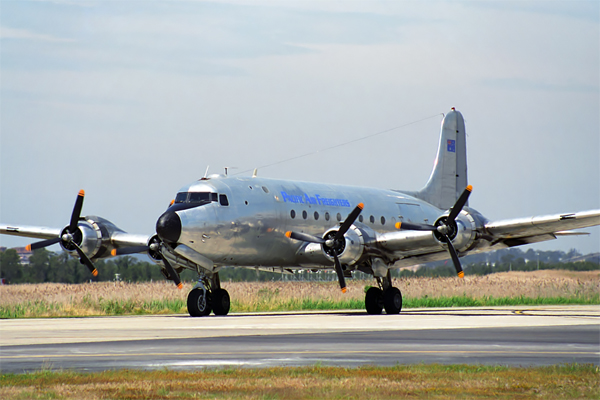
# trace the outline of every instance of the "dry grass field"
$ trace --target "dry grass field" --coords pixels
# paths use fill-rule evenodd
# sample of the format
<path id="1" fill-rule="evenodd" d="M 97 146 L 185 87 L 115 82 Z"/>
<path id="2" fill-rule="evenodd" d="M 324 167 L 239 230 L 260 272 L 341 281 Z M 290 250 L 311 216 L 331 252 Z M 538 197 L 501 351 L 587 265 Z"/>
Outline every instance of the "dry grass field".
<path id="1" fill-rule="evenodd" d="M 171 282 L 160 282 L 131 284 L 120 282 L 106 282 L 82 284 L 28 284 L 0 286 L 0 318 L 102 315 L 186 312 L 186 297 L 193 284 L 186 283 L 183 290 L 177 290 Z M 600 271 L 583 272 L 548 270 L 542 271 L 500 273 L 483 276 L 468 276 L 463 279 L 455 278 L 417 278 L 395 279 L 394 285 L 400 288 L 403 294 L 405 306 L 410 306 L 412 301 L 420 299 L 458 298 L 475 299 L 522 298 L 537 299 L 552 298 L 577 299 L 589 303 L 598 303 L 600 276 Z M 340 308 L 363 308 L 365 286 L 373 285 L 375 281 L 359 281 L 347 280 L 349 291 L 343 295 L 335 282 L 225 282 L 221 285 L 229 291 L 232 301 L 232 311 L 262 311 Z"/>
<path id="2" fill-rule="evenodd" d="M 42 371 L 30 374 L 0 375 L 0 398 L 7 399 L 238 399 L 421 399 L 571 399 L 598 399 L 600 392 L 598 367 L 589 365 L 572 365 L 522 368 L 495 366 L 473 366 L 415 365 L 410 366 L 349 368 L 316 366 L 291 368 L 231 369 L 192 371 L 138 371 L 126 370 L 108 371 L 91 374 L 73 371 Z"/>

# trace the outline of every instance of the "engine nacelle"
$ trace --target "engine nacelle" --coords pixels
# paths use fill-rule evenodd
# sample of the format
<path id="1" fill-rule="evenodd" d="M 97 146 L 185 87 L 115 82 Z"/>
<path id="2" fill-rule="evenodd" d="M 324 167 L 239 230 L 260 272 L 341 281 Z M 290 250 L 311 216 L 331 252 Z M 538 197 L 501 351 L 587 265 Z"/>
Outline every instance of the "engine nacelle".
<path id="1" fill-rule="evenodd" d="M 448 231 L 448 236 L 452 242 L 455 249 L 459 252 L 463 252 L 472 248 L 477 238 L 477 223 L 471 214 L 464 210 L 457 216 L 454 224 L 448 225 L 449 233 Z M 440 233 L 434 231 L 434 235 L 440 243 L 446 243 L 446 237 Z M 434 225 L 438 226 L 445 223 L 447 216 L 443 216 L 438 219 Z"/>
<path id="2" fill-rule="evenodd" d="M 100 217 L 90 216 L 81 219 L 78 223 L 78 229 L 73 235 L 73 240 L 85 253 L 91 259 L 96 259 L 110 256 L 111 247 L 110 239 L 112 232 L 122 231 L 109 221 Z M 74 246 L 71 243 L 64 241 L 59 242 L 63 249 L 75 257 L 79 258 Z M 67 225 L 61 232 L 61 236 L 69 234 Z"/>
<path id="3" fill-rule="evenodd" d="M 349 266 L 354 264 L 362 257 L 364 250 L 364 240 L 362 231 L 353 224 L 344 236 L 345 241 L 341 241 L 336 245 L 334 244 L 336 253 L 341 264 L 349 265 Z M 330 247 L 326 244 L 321 245 L 324 254 L 332 263 L 334 260 L 333 256 L 334 248 Z M 326 240 L 333 239 L 337 232 L 337 229 L 328 230 L 323 237 Z"/>

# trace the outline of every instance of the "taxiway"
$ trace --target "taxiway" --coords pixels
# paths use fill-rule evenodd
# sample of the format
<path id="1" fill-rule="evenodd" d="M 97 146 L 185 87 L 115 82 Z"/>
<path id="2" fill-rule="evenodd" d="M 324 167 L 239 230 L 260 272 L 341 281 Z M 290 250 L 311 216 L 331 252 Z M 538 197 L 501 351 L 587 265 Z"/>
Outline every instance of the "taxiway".
<path id="1" fill-rule="evenodd" d="M 219 366 L 244 366 L 307 365 L 314 364 L 352 366 L 369 364 L 384 365 L 420 363 L 454 363 L 512 365 L 546 365 L 571 362 L 600 364 L 600 306 L 544 306 L 540 307 L 501 307 L 434 309 L 408 309 L 397 315 L 367 315 L 364 311 L 234 314 L 224 317 L 193 318 L 181 315 L 1 320 L 0 325 L 0 369 L 4 372 L 26 372 L 44 367 L 95 371 L 118 368 L 159 368 L 188 369 Z"/>

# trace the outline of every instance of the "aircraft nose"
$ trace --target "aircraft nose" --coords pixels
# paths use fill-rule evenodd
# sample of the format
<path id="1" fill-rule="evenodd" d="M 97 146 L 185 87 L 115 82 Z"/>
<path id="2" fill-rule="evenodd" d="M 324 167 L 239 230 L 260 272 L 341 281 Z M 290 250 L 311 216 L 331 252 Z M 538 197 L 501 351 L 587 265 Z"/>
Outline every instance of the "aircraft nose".
<path id="1" fill-rule="evenodd" d="M 180 237 L 181 233 L 182 226 L 180 217 L 176 213 L 172 211 L 167 211 L 161 215 L 157 222 L 156 227 L 156 231 L 159 237 L 164 241 L 170 243 L 177 243 Z"/>

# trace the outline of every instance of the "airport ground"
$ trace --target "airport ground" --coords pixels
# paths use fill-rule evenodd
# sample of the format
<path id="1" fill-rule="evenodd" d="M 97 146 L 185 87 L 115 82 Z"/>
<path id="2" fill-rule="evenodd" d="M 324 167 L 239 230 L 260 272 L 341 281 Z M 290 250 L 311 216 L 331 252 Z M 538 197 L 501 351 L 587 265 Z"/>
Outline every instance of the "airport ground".
<path id="1" fill-rule="evenodd" d="M 184 314 L 55 318 L 17 318 L 0 320 L 0 367 L 2 371 L 0 397 L 5 398 L 97 398 L 318 398 L 333 391 L 340 398 L 361 398 L 360 393 L 372 393 L 371 398 L 425 397 L 442 398 L 477 398 L 494 396 L 504 398 L 597 398 L 600 394 L 600 307 L 597 303 L 590 305 L 558 305 L 489 307 L 405 308 L 400 315 L 368 315 L 362 310 L 278 312 L 234 312 L 224 317 L 191 318 Z M 414 291 L 422 295 L 478 288 L 484 292 L 516 294 L 532 291 L 536 294 L 590 290 L 597 295 L 597 275 L 576 274 L 570 277 L 558 276 L 479 277 L 479 281 L 450 279 L 405 281 L 403 292 Z M 260 288 L 244 283 L 236 289 L 254 299 L 278 301 L 290 290 L 306 294 L 311 289 L 302 282 L 274 283 Z M 63 286 L 36 286 L 29 298 L 48 298 L 54 290 L 54 299 L 68 298 Z M 105 292 L 87 295 L 88 303 L 107 295 L 109 286 L 98 286 Z M 325 284 L 316 288 L 319 295 L 339 296 Z M 131 295 L 128 285 L 111 285 L 122 296 Z M 362 298 L 363 284 L 355 282 L 350 293 Z M 161 294 L 164 287 L 156 283 L 142 288 L 141 293 L 156 287 Z M 71 299 L 86 295 L 72 292 Z M 11 298 L 3 292 L 1 303 Z M 179 293 L 165 286 L 165 293 Z"/>
<path id="2" fill-rule="evenodd" d="M 426 397 L 431 398 L 478 398 L 485 397 L 518 398 L 596 398 L 600 393 L 600 310 L 598 306 L 538 306 L 532 307 L 457 308 L 445 309 L 406 309 L 399 315 L 367 315 L 364 311 L 243 313 L 220 317 L 193 318 L 183 315 L 0 320 L 0 361 L 3 382 L 0 394 L 4 398 L 46 397 L 51 398 L 78 398 L 76 394 L 101 398 L 320 398 L 333 391 L 338 398 L 364 398 L 357 394 L 371 393 L 370 398 Z"/>

